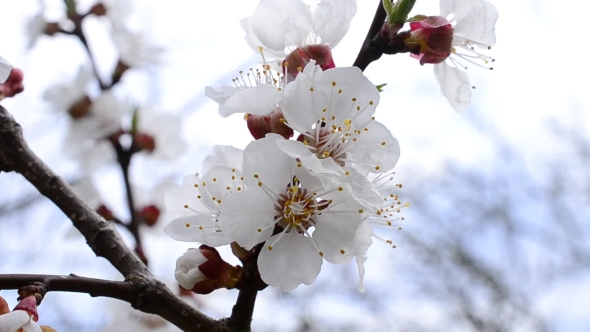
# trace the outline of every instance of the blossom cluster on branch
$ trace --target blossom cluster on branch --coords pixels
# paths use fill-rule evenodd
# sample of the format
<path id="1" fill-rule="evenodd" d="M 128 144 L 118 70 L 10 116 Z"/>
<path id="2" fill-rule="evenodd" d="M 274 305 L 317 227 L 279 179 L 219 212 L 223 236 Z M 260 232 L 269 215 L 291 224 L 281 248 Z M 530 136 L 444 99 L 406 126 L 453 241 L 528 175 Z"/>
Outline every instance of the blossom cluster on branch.
<path id="1" fill-rule="evenodd" d="M 464 111 L 471 101 L 471 84 L 464 70 L 471 64 L 490 69 L 489 64 L 495 60 L 486 53 L 495 42 L 494 26 L 498 13 L 489 2 L 481 0 L 441 0 L 439 16 L 410 15 L 416 0 L 383 0 L 354 67 L 339 66 L 331 51 L 345 36 L 357 9 L 356 0 L 323 0 L 316 6 L 308 6 L 303 0 L 261 0 L 253 15 L 240 20 L 247 44 L 261 57 L 261 65 L 239 73 L 229 85 L 205 87 L 205 95 L 217 103 L 220 116 L 225 117 L 238 113 L 244 114 L 245 126 L 253 138 L 244 149 L 217 145 L 203 161 L 201 172 L 185 176 L 182 183 L 165 192 L 165 205 L 170 221 L 163 232 L 177 241 L 200 243 L 177 259 L 174 275 L 181 287 L 199 294 L 208 294 L 220 288 L 241 290 L 228 324 L 249 326 L 257 290 L 270 286 L 286 291 L 315 282 L 324 262 L 343 265 L 355 260 L 359 273 L 359 291 L 363 291 L 364 265 L 368 250 L 375 240 L 395 248 L 394 242 L 379 235 L 378 227 L 399 228 L 401 210 L 410 206 L 396 194 L 402 186 L 394 180 L 394 169 L 400 157 L 400 144 L 385 125 L 378 121 L 381 88 L 362 73 L 368 64 L 386 54 L 408 53 L 423 65 L 432 65 L 443 94 L 457 112 Z M 130 220 L 123 220 L 104 204 L 89 177 L 85 177 L 75 185 L 79 195 L 105 220 L 126 227 L 135 239 L 135 252 L 146 265 L 139 225 L 152 226 L 158 222 L 163 206 L 141 199 L 130 179 L 130 164 L 137 153 L 169 161 L 182 154 L 185 145 L 180 137 L 181 121 L 177 115 L 156 110 L 153 106 L 130 101 L 119 88 L 129 71 L 157 64 L 162 50 L 146 42 L 145 36 L 129 28 L 127 20 L 133 11 L 130 1 L 99 1 L 82 13 L 74 0 L 64 0 L 64 21 L 45 22 L 42 13 L 34 17 L 28 25 L 30 47 L 43 35 L 63 34 L 77 39 L 88 54 L 89 65 L 81 67 L 73 80 L 57 83 L 45 92 L 44 99 L 69 122 L 64 146 L 68 155 L 79 162 L 84 175 L 90 176 L 105 164 L 117 162 L 122 172 Z M 101 75 L 81 23 L 88 18 L 106 20 L 118 58 L 107 79 Z M 0 311 L 0 332 L 13 330 L 38 331 L 35 296 L 27 296 L 12 312 Z M 24 90 L 22 72 L 0 57 L 0 99 L 13 96 Z M 228 245 L 243 265 L 233 266 L 225 261 L 215 247 Z"/>

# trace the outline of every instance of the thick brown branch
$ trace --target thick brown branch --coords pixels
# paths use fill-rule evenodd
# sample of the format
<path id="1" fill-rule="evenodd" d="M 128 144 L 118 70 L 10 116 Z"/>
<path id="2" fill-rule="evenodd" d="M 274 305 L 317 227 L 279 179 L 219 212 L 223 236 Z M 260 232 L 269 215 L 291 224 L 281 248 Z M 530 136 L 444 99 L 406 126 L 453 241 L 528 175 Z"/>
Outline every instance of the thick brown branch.
<path id="1" fill-rule="evenodd" d="M 145 312 L 157 314 L 186 331 L 217 331 L 217 324 L 208 317 L 199 312 L 178 298 L 162 283 L 154 278 L 148 269 L 124 243 L 120 236 L 111 223 L 106 221 L 80 199 L 63 179 L 56 174 L 31 151 L 24 139 L 20 126 L 4 107 L 0 106 L 0 171 L 20 173 L 44 195 L 58 206 L 85 238 L 88 244 L 97 256 L 104 257 L 120 272 L 124 275 L 126 280 L 142 290 L 141 295 L 131 303 L 134 308 Z"/>

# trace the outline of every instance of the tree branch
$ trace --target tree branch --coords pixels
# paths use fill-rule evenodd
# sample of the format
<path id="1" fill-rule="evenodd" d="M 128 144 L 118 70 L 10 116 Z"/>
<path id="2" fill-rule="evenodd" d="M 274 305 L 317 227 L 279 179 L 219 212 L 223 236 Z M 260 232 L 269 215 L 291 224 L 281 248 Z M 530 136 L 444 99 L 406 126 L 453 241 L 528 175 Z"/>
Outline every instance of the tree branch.
<path id="1" fill-rule="evenodd" d="M 6 109 L 0 105 L 0 171 L 20 173 L 44 195 L 58 206 L 85 238 L 88 244 L 97 256 L 104 257 L 121 273 L 125 276 L 126 281 L 141 289 L 141 295 L 131 303 L 133 307 L 144 312 L 157 314 L 185 331 L 218 331 L 218 325 L 210 318 L 201 313 L 178 298 L 161 282 L 154 278 L 149 270 L 125 244 L 111 222 L 106 221 L 80 199 L 63 179 L 56 174 L 33 153 L 25 141 L 22 133 L 22 129 Z"/>
<path id="2" fill-rule="evenodd" d="M 372 23 L 370 27 L 364 42 L 355 61 L 353 65 L 359 68 L 364 71 L 370 63 L 377 60 L 382 56 L 383 52 L 378 48 L 373 45 L 373 40 L 379 33 L 385 21 L 387 15 L 385 10 L 382 4 L 382 0 L 379 0 L 378 8 L 377 9 Z"/>

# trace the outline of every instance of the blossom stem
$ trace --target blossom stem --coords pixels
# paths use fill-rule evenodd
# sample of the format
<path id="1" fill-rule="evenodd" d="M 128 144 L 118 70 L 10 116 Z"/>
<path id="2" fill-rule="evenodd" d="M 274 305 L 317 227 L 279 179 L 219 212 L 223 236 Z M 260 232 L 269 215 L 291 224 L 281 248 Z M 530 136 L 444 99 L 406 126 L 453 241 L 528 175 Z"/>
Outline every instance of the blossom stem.
<path id="1" fill-rule="evenodd" d="M 251 332 L 251 323 L 258 291 L 263 289 L 267 286 L 262 283 L 258 270 L 258 257 L 264 243 L 261 243 L 254 247 L 253 252 L 248 261 L 244 263 L 243 270 L 243 276 L 237 286 L 240 290 L 235 304 L 232 309 L 232 313 L 229 318 L 221 321 L 226 323 L 231 331 L 240 332 Z"/>

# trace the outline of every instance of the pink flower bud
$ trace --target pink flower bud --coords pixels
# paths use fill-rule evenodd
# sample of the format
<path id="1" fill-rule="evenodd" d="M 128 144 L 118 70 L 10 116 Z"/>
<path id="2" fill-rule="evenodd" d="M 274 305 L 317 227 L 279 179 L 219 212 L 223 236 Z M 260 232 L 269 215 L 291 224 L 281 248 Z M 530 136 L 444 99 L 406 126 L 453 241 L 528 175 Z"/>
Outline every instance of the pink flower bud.
<path id="1" fill-rule="evenodd" d="M 0 315 L 6 314 L 10 312 L 9 306 L 4 298 L 0 296 Z"/>
<path id="2" fill-rule="evenodd" d="M 419 21 L 410 23 L 411 33 L 410 37 L 405 42 L 406 46 L 414 53 L 413 57 L 419 59 L 422 65 L 426 63 L 435 64 L 443 62 L 450 55 L 452 50 L 453 28 L 449 21 L 442 17 L 438 16 L 429 16 Z"/>
<path id="3" fill-rule="evenodd" d="M 175 277 L 182 288 L 189 289 L 198 294 L 208 294 L 219 288 L 234 288 L 238 278 L 238 270 L 230 265 L 222 259 L 216 249 L 202 244 L 199 249 L 191 248 L 182 256 L 178 258 L 176 264 Z"/>
<path id="4" fill-rule="evenodd" d="M 20 301 L 15 307 L 13 311 L 19 310 L 26 311 L 32 318 L 35 322 L 38 321 L 39 315 L 38 317 L 37 308 L 37 301 L 35 296 L 31 295 L 32 296 L 28 296 Z"/>
<path id="5" fill-rule="evenodd" d="M 293 130 L 283 123 L 284 119 L 282 111 L 279 109 L 275 109 L 267 116 L 258 116 L 249 114 L 246 119 L 248 128 L 250 132 L 255 139 L 260 139 L 265 137 L 267 133 L 275 133 L 280 135 L 287 139 L 293 136 Z"/>
<path id="6" fill-rule="evenodd" d="M 24 76 L 22 70 L 15 68 L 13 68 L 10 73 L 6 81 L 2 84 L 0 84 L 0 100 L 8 97 L 12 97 L 19 93 L 21 93 L 24 89 L 23 80 Z"/>
<path id="7" fill-rule="evenodd" d="M 311 60 L 315 60 L 317 65 L 319 65 L 323 71 L 324 70 L 335 68 L 335 64 L 333 60 L 330 46 L 326 45 L 311 45 L 299 48 L 298 48 L 289 54 L 285 59 L 283 63 L 286 76 L 287 74 L 290 81 L 295 79 L 300 70 L 304 68 Z"/>

